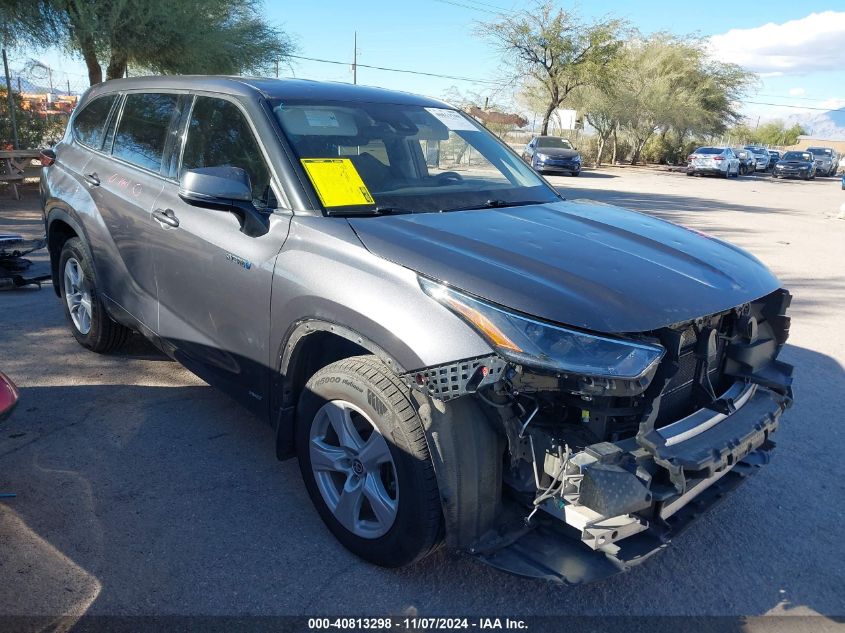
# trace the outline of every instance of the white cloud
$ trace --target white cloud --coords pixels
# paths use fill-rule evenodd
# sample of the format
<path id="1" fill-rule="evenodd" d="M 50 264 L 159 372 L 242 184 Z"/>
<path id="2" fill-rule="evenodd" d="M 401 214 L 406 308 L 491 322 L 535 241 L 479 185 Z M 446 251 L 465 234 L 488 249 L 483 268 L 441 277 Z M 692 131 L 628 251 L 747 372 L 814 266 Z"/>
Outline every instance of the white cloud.
<path id="1" fill-rule="evenodd" d="M 831 98 L 817 104 L 817 107 L 824 108 L 830 110 L 837 110 L 845 106 L 845 99 L 841 98 Z"/>
<path id="2" fill-rule="evenodd" d="M 790 96 L 802 96 L 806 93 L 804 88 L 797 87 L 799 88 L 794 88 L 790 89 L 788 93 L 789 93 Z"/>
<path id="3" fill-rule="evenodd" d="M 713 56 L 724 61 L 733 62 L 764 76 L 776 76 L 807 73 L 815 71 L 838 70 L 845 68 L 845 11 L 825 11 L 820 13 L 813 13 L 803 18 L 778 24 L 772 23 L 749 29 L 736 29 L 710 37 L 710 49 Z"/>

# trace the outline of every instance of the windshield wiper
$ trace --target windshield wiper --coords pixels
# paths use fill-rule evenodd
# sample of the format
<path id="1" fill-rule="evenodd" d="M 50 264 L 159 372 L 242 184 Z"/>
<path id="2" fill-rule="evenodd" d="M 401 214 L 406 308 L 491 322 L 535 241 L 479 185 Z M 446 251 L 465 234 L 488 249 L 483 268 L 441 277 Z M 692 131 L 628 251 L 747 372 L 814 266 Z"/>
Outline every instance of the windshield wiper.
<path id="1" fill-rule="evenodd" d="M 531 205 L 536 204 L 543 204 L 543 202 L 535 200 L 513 201 L 507 201 L 499 199 L 489 199 L 483 203 L 461 207 L 441 210 L 443 212 L 447 212 L 467 210 L 494 208 L 500 208 Z"/>

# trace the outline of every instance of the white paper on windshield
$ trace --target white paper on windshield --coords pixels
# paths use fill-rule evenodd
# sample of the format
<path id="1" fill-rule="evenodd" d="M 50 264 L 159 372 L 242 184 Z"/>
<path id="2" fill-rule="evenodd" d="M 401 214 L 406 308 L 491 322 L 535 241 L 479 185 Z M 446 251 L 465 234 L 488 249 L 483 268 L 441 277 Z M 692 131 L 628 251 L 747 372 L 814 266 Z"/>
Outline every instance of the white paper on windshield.
<path id="1" fill-rule="evenodd" d="M 466 118 L 456 111 L 447 109 L 427 107 L 424 109 L 446 126 L 449 130 L 458 131 L 477 131 L 477 128 Z"/>
<path id="2" fill-rule="evenodd" d="M 339 123 L 334 112 L 327 110 L 305 110 L 304 113 L 309 126 L 314 127 L 339 127 Z"/>

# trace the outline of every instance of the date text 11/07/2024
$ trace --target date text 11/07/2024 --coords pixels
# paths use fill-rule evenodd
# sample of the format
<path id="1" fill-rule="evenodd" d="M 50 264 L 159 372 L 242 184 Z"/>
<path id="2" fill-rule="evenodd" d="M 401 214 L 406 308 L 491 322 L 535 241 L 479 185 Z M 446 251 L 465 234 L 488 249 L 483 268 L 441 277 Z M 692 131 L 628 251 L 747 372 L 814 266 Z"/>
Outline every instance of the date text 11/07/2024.
<path id="1" fill-rule="evenodd" d="M 508 618 L 472 618 L 404 617 L 363 618 L 309 618 L 308 623 L 309 630 L 401 630 L 528 630 L 528 625 L 525 620 Z"/>

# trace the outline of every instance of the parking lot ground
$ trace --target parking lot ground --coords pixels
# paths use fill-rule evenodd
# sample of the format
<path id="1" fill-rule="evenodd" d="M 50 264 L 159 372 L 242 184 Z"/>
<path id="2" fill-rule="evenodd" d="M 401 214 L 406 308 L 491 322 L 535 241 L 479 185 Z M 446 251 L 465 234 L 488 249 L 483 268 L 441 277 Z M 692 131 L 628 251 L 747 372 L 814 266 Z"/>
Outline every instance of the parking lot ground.
<path id="1" fill-rule="evenodd" d="M 58 299 L 49 287 L 0 293 L 0 367 L 20 384 L 22 401 L 12 418 L 0 425 L 0 490 L 18 494 L 0 503 L 0 614 L 273 614 L 548 615 L 725 615 L 716 631 L 833 630 L 845 613 L 845 556 L 843 490 L 845 470 L 845 220 L 836 218 L 845 196 L 834 178 L 805 182 L 775 181 L 758 176 L 727 181 L 652 170 L 614 168 L 549 179 L 569 198 L 588 198 L 652 214 L 739 244 L 767 263 L 794 293 L 792 336 L 781 358 L 797 366 L 797 403 L 782 421 L 773 462 L 676 539 L 666 551 L 630 572 L 590 586 L 562 587 L 502 574 L 458 553 L 442 550 L 415 566 L 394 570 L 371 567 L 345 551 L 323 526 L 306 495 L 295 461 L 277 462 L 271 448 L 271 429 L 138 339 L 116 356 L 97 356 L 78 347 L 67 328 Z M 0 199 L 0 228 L 35 235 L 41 230 L 34 190 L 28 190 L 22 202 Z M 784 629 L 784 619 L 743 621 L 742 615 L 830 615 L 793 621 Z M 42 253 L 36 266 L 47 267 Z"/>

